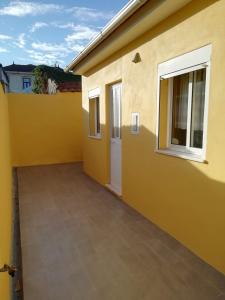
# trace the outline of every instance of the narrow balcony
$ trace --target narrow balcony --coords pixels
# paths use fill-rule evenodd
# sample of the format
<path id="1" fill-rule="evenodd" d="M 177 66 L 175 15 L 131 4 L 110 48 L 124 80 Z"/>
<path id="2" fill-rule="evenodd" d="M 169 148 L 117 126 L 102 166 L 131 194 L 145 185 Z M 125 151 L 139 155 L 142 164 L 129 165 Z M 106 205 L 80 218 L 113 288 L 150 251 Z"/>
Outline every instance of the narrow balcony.
<path id="1" fill-rule="evenodd" d="M 114 299 L 135 300 L 166 300 L 170 299 L 215 300 L 223 299 L 225 291 L 223 275 L 219 273 L 198 258 L 178 242 L 124 203 L 118 198 L 83 173 L 81 163 L 46 166 L 17 168 L 19 192 L 23 272 L 24 300 L 60 300 L 65 299 L 90 300 L 110 300 Z"/>

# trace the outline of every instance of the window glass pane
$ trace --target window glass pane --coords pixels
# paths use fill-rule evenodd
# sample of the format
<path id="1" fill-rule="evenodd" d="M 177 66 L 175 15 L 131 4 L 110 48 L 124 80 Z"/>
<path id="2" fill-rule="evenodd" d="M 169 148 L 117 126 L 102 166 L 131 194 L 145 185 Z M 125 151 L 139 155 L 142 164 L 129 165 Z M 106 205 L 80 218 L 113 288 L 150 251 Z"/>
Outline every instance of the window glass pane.
<path id="1" fill-rule="evenodd" d="M 95 136 L 95 99 L 90 99 L 89 102 L 89 132 L 90 130 L 89 134 L 92 136 Z"/>
<path id="2" fill-rule="evenodd" d="M 25 89 L 31 86 L 31 78 L 23 78 L 23 89 Z"/>
<path id="3" fill-rule="evenodd" d="M 115 138 L 119 138 L 121 137 L 120 128 L 120 87 L 116 87 L 113 89 L 112 108 L 112 137 Z"/>
<path id="4" fill-rule="evenodd" d="M 99 104 L 100 106 L 99 99 L 100 98 L 96 98 L 96 133 L 99 134 L 100 134 L 100 109 Z"/>
<path id="5" fill-rule="evenodd" d="M 91 136 L 95 136 L 98 134 L 100 134 L 100 114 L 99 101 L 99 97 L 94 98 L 90 99 L 89 100 L 89 133 Z"/>
<path id="6" fill-rule="evenodd" d="M 192 108 L 191 125 L 191 129 L 190 146 L 193 147 L 198 148 L 202 148 L 203 134 L 204 109 L 205 103 L 205 91 L 206 73 L 206 69 L 202 69 L 194 72 L 193 92 L 192 103 Z"/>
<path id="7" fill-rule="evenodd" d="M 173 92 L 172 115 L 172 124 L 171 143 L 177 145 L 181 145 L 186 146 L 187 126 L 188 101 L 188 97 L 189 77 L 189 73 L 185 74 L 184 74 L 174 77 L 173 82 Z"/>

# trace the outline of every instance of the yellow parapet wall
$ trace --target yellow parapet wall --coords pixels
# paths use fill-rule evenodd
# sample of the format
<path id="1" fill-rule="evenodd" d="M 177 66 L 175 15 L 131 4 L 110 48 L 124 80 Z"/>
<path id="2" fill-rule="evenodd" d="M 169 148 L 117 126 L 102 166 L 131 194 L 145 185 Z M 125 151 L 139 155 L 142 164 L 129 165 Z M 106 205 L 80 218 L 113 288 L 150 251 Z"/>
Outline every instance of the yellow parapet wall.
<path id="1" fill-rule="evenodd" d="M 0 141 L 1 145 L 0 150 L 0 268 L 6 263 L 12 264 L 12 226 L 13 222 L 12 211 L 12 166 L 24 166 L 73 162 L 82 160 L 82 116 L 81 93 L 62 93 L 55 95 L 4 94 L 2 86 L 0 84 Z M 11 299 L 11 279 L 7 273 L 0 273 L 0 300 L 7 300 Z"/>
<path id="2" fill-rule="evenodd" d="M 12 162 L 13 166 L 24 166 L 63 163 L 81 161 L 82 159 L 82 116 L 81 93 L 61 93 L 54 95 L 15 94 L 8 94 L 9 110 L 11 135 L 12 153 Z"/>
<path id="3" fill-rule="evenodd" d="M 4 263 L 11 263 L 12 229 L 12 192 L 11 194 L 12 186 L 12 173 L 11 169 L 10 146 L 10 135 L 9 130 L 8 109 L 8 105 L 7 100 L 0 83 L 0 141 L 1 145 L 0 150 L 0 267 L 2 267 Z M 10 300 L 10 276 L 6 273 L 0 273 L 0 300 Z"/>

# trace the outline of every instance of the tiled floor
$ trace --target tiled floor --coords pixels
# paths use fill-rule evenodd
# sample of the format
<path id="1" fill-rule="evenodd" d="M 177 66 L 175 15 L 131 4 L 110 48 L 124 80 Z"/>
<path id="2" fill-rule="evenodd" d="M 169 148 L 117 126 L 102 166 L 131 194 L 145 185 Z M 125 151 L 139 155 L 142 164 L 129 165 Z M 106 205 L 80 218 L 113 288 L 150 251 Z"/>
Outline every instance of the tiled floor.
<path id="1" fill-rule="evenodd" d="M 161 300 L 218 300 L 225 299 L 225 277 L 204 263 L 176 241 L 119 200 L 109 192 L 82 173 L 80 163 L 63 165 L 21 168 L 18 170 L 22 249 L 25 300 Z"/>

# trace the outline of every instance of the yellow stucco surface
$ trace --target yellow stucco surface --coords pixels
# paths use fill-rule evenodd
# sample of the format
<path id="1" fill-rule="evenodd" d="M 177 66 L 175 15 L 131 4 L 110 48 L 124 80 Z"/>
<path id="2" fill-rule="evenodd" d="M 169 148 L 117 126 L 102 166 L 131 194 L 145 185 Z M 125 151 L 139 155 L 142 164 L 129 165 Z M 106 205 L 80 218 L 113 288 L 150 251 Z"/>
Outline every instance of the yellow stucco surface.
<path id="1" fill-rule="evenodd" d="M 0 267 L 2 267 L 4 263 L 10 263 L 11 261 L 12 232 L 12 192 L 11 194 L 12 186 L 12 173 L 11 168 L 10 145 L 9 123 L 8 116 L 8 105 L 7 100 L 0 83 L 0 140 L 1 144 L 0 151 Z M 10 299 L 10 278 L 7 273 L 0 273 L 0 299 L 5 300 Z"/>
<path id="2" fill-rule="evenodd" d="M 11 135 L 12 153 L 12 162 L 13 166 L 23 166 L 73 162 L 82 160 L 82 120 L 81 93 L 61 93 L 54 95 L 13 94 L 8 95 Z"/>
<path id="3" fill-rule="evenodd" d="M 53 96 L 45 95 L 5 94 L 4 93 L 1 85 L 0 88 L 0 139 L 1 143 L 0 152 L 0 250 L 0 268 L 6 263 L 12 264 L 12 246 L 13 242 L 12 227 L 13 222 L 12 211 L 12 166 L 22 166 L 73 162 L 82 160 L 82 116 L 81 93 L 61 93 Z M 0 273 L 0 299 L 8 300 L 11 296 L 11 277 L 6 273 Z"/>
<path id="4" fill-rule="evenodd" d="M 109 183 L 109 143 L 108 84 L 122 80 L 122 199 L 180 241 L 200 257 L 225 274 L 225 157 L 224 153 L 225 145 L 225 103 L 224 99 L 225 89 L 224 81 L 225 75 L 225 20 L 224 16 L 225 6 L 225 0 L 215 1 L 200 0 L 192 2 L 117 53 L 88 72 L 83 77 L 83 143 L 84 171 L 102 184 Z M 201 47 L 212 43 L 211 76 L 210 85 L 206 159 L 208 163 L 200 163 L 155 153 L 156 143 L 156 136 L 157 70 L 158 64 L 185 53 Z M 88 91 L 100 87 L 100 105 L 101 139 L 97 140 L 88 137 Z M 140 112 L 140 135 L 134 135 L 130 133 L 131 112 Z M 131 63 L 136 52 L 140 52 L 141 62 L 137 64 Z"/>

